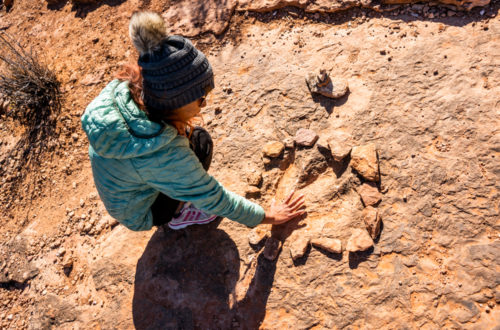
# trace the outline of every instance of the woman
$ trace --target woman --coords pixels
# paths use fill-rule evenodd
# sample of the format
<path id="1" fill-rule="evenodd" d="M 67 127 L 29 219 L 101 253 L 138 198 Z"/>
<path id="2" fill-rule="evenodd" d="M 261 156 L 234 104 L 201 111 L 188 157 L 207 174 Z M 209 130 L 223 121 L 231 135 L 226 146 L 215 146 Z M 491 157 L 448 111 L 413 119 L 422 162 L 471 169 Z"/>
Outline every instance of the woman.
<path id="1" fill-rule="evenodd" d="M 164 21 L 160 15 L 150 12 L 133 13 L 129 28 L 130 37 L 139 54 L 138 66 L 126 66 L 110 84 L 90 103 L 82 117 L 82 124 L 90 143 L 89 152 L 95 184 L 107 211 L 121 223 L 132 230 L 150 230 L 153 225 L 160 226 L 168 222 L 169 228 L 178 229 L 191 225 L 208 223 L 220 215 L 251 227 L 261 224 L 282 224 L 302 214 L 303 195 L 293 199 L 293 192 L 283 204 L 274 204 L 267 210 L 229 191 L 207 173 L 212 157 L 212 141 L 207 131 L 191 126 L 191 120 L 199 114 L 207 95 L 214 87 L 212 68 L 203 53 L 196 49 L 189 40 L 179 36 L 167 36 Z"/>

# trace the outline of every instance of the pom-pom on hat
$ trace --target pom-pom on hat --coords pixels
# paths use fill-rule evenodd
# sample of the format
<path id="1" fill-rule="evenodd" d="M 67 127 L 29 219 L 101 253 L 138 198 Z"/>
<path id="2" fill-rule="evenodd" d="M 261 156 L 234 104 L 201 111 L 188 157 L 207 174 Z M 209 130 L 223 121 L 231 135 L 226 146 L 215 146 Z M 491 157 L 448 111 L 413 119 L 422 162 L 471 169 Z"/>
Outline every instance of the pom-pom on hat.
<path id="1" fill-rule="evenodd" d="M 144 11 L 133 13 L 129 27 L 129 34 L 135 47 L 139 53 L 138 65 L 142 68 L 143 84 L 143 100 L 147 109 L 164 113 L 165 111 L 174 110 L 201 98 L 209 91 L 214 88 L 214 81 L 212 68 L 204 54 L 194 47 L 188 39 L 181 36 L 167 36 L 165 22 L 158 13 Z"/>

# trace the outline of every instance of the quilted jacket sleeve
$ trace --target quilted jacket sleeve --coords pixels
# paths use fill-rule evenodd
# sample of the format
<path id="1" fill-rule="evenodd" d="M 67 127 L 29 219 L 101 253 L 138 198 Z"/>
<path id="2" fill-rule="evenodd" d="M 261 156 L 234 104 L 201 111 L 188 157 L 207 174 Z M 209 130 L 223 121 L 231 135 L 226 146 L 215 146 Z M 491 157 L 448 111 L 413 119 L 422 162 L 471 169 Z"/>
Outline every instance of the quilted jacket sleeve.
<path id="1" fill-rule="evenodd" d="M 156 153 L 149 161 L 154 163 L 147 166 L 141 166 L 140 173 L 149 185 L 176 200 L 192 202 L 194 206 L 210 214 L 221 216 L 251 227 L 258 225 L 264 218 L 265 213 L 262 207 L 234 193 L 227 190 L 216 180 L 205 171 L 195 154 L 188 146 L 187 139 L 178 137 L 176 143 L 172 143 L 169 147 Z"/>

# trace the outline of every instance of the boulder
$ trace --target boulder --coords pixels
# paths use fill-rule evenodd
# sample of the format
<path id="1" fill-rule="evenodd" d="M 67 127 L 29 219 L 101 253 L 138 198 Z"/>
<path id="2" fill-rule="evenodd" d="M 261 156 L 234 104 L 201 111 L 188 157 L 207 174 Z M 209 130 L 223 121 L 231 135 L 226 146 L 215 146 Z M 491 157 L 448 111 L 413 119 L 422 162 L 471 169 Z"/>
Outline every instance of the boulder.
<path id="1" fill-rule="evenodd" d="M 378 236 L 380 232 L 381 223 L 381 219 L 379 215 L 378 211 L 375 207 L 368 206 L 363 210 L 362 215 L 364 222 L 365 222 L 366 228 L 372 239 L 376 239 Z"/>
<path id="2" fill-rule="evenodd" d="M 356 190 L 357 192 L 360 196 L 362 201 L 365 206 L 373 206 L 377 204 L 381 201 L 382 196 L 377 187 L 375 183 L 369 182 L 368 183 L 364 183 L 359 187 Z"/>
<path id="3" fill-rule="evenodd" d="M 264 156 L 272 158 L 279 157 L 282 153 L 285 147 L 282 142 L 276 141 L 272 141 L 270 142 L 269 142 L 264 146 L 262 150 Z"/>
<path id="4" fill-rule="evenodd" d="M 342 251 L 342 247 L 341 240 L 322 237 L 323 238 L 315 238 L 311 240 L 311 244 L 322 249 L 332 253 L 341 253 Z"/>
<path id="5" fill-rule="evenodd" d="M 347 251 L 352 252 L 364 251 L 368 249 L 374 245 L 372 238 L 370 236 L 366 230 L 362 229 L 354 229 L 351 236 L 348 240 L 347 242 L 346 249 Z"/>
<path id="6" fill-rule="evenodd" d="M 374 143 L 371 143 L 366 145 L 354 147 L 351 152 L 351 167 L 355 170 L 364 178 L 369 181 L 379 181 L 379 170 L 376 147 Z"/>

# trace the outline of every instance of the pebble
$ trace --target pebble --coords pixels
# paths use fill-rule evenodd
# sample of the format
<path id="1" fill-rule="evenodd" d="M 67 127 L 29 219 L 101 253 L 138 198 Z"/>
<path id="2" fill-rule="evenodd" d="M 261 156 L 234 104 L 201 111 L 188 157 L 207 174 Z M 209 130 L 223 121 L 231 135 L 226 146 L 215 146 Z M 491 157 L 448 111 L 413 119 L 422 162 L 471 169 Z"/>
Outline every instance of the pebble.
<path id="1" fill-rule="evenodd" d="M 296 260 L 302 257 L 305 253 L 310 242 L 310 238 L 301 236 L 297 239 L 293 240 L 291 244 L 290 249 L 291 256 L 293 260 Z"/>
<path id="2" fill-rule="evenodd" d="M 380 233 L 381 223 L 381 219 L 379 215 L 378 210 L 373 207 L 369 206 L 363 210 L 362 215 L 366 228 L 372 239 L 376 239 Z"/>
<path id="3" fill-rule="evenodd" d="M 250 231 L 248 235 L 248 240 L 249 244 L 253 245 L 257 245 L 270 235 L 269 231 L 264 228 L 261 226 L 257 226 Z"/>
<path id="4" fill-rule="evenodd" d="M 272 158 L 279 157 L 282 153 L 285 147 L 282 142 L 276 141 L 270 141 L 272 142 L 268 142 L 263 148 L 262 151 L 264 156 Z"/>
<path id="5" fill-rule="evenodd" d="M 331 154 L 335 161 L 339 162 L 349 155 L 352 149 L 352 145 L 350 141 L 352 137 L 347 133 L 340 131 L 335 131 L 327 140 L 328 146 L 330 150 Z"/>
<path id="6" fill-rule="evenodd" d="M 309 129 L 302 128 L 297 131 L 295 136 L 294 138 L 295 142 L 298 146 L 311 147 L 315 144 L 319 137 L 314 131 Z"/>
<path id="7" fill-rule="evenodd" d="M 375 144 L 371 143 L 366 145 L 354 147 L 351 152 L 351 167 L 355 170 L 364 178 L 369 181 L 379 181 L 379 169 L 377 156 L 377 152 Z"/>
<path id="8" fill-rule="evenodd" d="M 360 196 L 362 201 L 365 206 L 373 206 L 377 204 L 381 201 L 382 196 L 377 187 L 374 183 L 370 182 L 368 183 L 364 183 L 359 187 L 356 190 L 357 192 Z"/>
<path id="9" fill-rule="evenodd" d="M 44 295 L 46 295 L 47 294 L 47 290 L 43 290 L 41 294 Z"/>
<path id="10" fill-rule="evenodd" d="M 338 239 L 324 238 L 315 238 L 311 240 L 311 244 L 322 249 L 332 253 L 341 253 L 342 251 L 342 245 L 340 240 Z"/>
<path id="11" fill-rule="evenodd" d="M 283 140 L 283 144 L 285 145 L 285 148 L 291 149 L 295 147 L 295 142 L 292 137 L 288 137 Z"/>
<path id="12" fill-rule="evenodd" d="M 282 245 L 282 242 L 272 237 L 269 237 L 266 241 L 263 253 L 264 257 L 268 260 L 271 261 L 275 260 L 279 253 Z"/>
<path id="13" fill-rule="evenodd" d="M 9 321 L 13 319 L 13 314 L 9 314 L 7 317 L 7 318 Z"/>
<path id="14" fill-rule="evenodd" d="M 80 199 L 79 203 L 80 205 L 80 207 L 84 207 L 85 203 L 85 200 L 84 199 Z"/>
<path id="15" fill-rule="evenodd" d="M 372 244 L 374 244 L 372 239 L 366 230 L 362 229 L 354 229 L 352 234 L 351 236 L 348 240 L 346 248 L 347 251 L 352 252 L 364 251 L 368 249 L 374 245 Z"/>
<path id="16" fill-rule="evenodd" d="M 247 175 L 247 181 L 249 185 L 257 187 L 262 183 L 262 173 L 253 171 Z"/>

